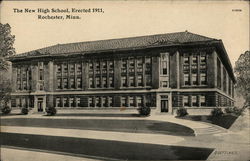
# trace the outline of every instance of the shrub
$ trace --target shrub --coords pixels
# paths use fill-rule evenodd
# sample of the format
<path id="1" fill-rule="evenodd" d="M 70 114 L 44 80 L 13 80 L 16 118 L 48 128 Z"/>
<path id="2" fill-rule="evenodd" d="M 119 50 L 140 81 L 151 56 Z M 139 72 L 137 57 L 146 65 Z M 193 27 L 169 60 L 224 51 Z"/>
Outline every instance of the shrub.
<path id="1" fill-rule="evenodd" d="M 52 116 L 56 114 L 57 112 L 56 108 L 54 107 L 46 107 L 46 109 L 47 115 Z"/>
<path id="2" fill-rule="evenodd" d="M 178 108 L 176 112 L 177 116 L 179 117 L 183 117 L 187 115 L 188 115 L 187 109 L 183 107 L 179 108 Z"/>
<path id="3" fill-rule="evenodd" d="M 234 112 L 234 111 L 233 107 L 229 107 L 225 108 L 225 113 L 226 113 L 230 114 Z"/>
<path id="4" fill-rule="evenodd" d="M 3 114 L 9 114 L 11 112 L 11 108 L 8 106 L 4 106 L 1 110 Z"/>
<path id="5" fill-rule="evenodd" d="M 242 109 L 240 109 L 236 107 L 227 107 L 226 109 L 225 107 L 225 112 L 229 114 L 234 114 L 238 116 L 242 114 Z"/>
<path id="6" fill-rule="evenodd" d="M 140 115 L 145 116 L 149 116 L 151 112 L 151 108 L 147 106 L 143 107 L 140 107 L 138 110 Z"/>
<path id="7" fill-rule="evenodd" d="M 29 111 L 28 108 L 24 107 L 21 109 L 21 113 L 25 115 L 27 115 Z"/>
<path id="8" fill-rule="evenodd" d="M 211 116 L 218 117 L 222 116 L 223 114 L 223 112 L 221 108 L 214 108 L 211 112 Z"/>

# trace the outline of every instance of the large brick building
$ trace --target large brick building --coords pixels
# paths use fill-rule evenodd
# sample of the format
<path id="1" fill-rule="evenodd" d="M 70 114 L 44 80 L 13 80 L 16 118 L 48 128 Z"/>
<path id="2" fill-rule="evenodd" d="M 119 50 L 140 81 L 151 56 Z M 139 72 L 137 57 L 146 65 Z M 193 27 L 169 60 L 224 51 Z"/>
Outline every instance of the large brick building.
<path id="1" fill-rule="evenodd" d="M 222 41 L 187 32 L 174 33 L 127 38 L 85 42 L 64 44 L 60 44 L 20 54 L 15 55 L 9 58 L 12 63 L 12 76 L 13 90 L 11 104 L 12 107 L 29 107 L 39 111 L 44 111 L 46 106 L 54 106 L 58 108 L 105 109 L 124 107 L 128 109 L 134 109 L 141 106 L 149 106 L 156 112 L 165 112 L 172 113 L 177 107 L 185 107 L 190 111 L 199 112 L 216 107 L 234 106 L 234 87 L 235 79 L 230 61 L 227 54 Z"/>

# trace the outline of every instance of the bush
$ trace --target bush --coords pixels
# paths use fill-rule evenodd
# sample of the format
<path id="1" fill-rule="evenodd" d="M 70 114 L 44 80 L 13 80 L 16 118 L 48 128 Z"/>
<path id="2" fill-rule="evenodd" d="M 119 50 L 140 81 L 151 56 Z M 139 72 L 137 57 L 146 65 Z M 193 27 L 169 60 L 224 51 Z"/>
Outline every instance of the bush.
<path id="1" fill-rule="evenodd" d="M 11 108 L 8 106 L 4 106 L 1 110 L 3 114 L 9 114 L 11 112 Z"/>
<path id="2" fill-rule="evenodd" d="M 225 107 L 225 112 L 228 114 L 234 114 L 238 116 L 242 114 L 242 109 L 240 109 L 236 107 L 227 107 L 226 109 Z"/>
<path id="3" fill-rule="evenodd" d="M 214 108 L 211 112 L 211 116 L 215 117 L 219 117 L 223 115 L 223 112 L 221 108 Z"/>
<path id="4" fill-rule="evenodd" d="M 147 106 L 143 107 L 140 107 L 138 110 L 140 115 L 145 116 L 149 116 L 151 112 L 151 108 Z"/>
<path id="5" fill-rule="evenodd" d="M 56 108 L 54 107 L 46 107 L 46 109 L 47 115 L 52 116 L 56 114 L 57 112 Z"/>
<path id="6" fill-rule="evenodd" d="M 28 108 L 24 107 L 21 109 L 21 113 L 25 115 L 27 115 L 29 111 Z"/>
<path id="7" fill-rule="evenodd" d="M 183 107 L 179 108 L 178 108 L 176 112 L 177 116 L 179 117 L 183 117 L 187 115 L 188 115 L 187 109 Z"/>

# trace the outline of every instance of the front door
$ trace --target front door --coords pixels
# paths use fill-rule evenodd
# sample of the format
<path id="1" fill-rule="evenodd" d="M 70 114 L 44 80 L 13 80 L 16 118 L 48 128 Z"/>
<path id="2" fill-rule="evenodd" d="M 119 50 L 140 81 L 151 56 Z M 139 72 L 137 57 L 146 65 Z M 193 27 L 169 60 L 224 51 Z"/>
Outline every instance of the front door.
<path id="1" fill-rule="evenodd" d="M 168 112 L 168 100 L 161 100 L 161 112 Z"/>
<path id="2" fill-rule="evenodd" d="M 43 98 L 38 98 L 38 112 L 43 112 Z"/>

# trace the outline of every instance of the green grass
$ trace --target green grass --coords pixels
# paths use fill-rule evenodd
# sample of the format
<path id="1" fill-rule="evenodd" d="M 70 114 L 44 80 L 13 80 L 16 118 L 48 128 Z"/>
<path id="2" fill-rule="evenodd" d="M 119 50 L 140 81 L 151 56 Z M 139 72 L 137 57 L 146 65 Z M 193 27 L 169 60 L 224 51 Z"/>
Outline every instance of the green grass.
<path id="1" fill-rule="evenodd" d="M 79 129 L 88 130 L 111 131 L 128 132 L 139 133 L 153 133 L 173 135 L 182 136 L 194 136 L 194 131 L 191 129 L 185 126 L 173 123 L 167 122 L 158 121 L 150 120 L 130 120 L 122 119 L 124 120 L 114 119 L 53 119 L 47 118 L 49 119 L 29 118 L 10 118 L 6 119 L 2 118 L 1 123 L 2 126 L 14 126 L 37 127 L 55 128 L 70 129 Z"/>

